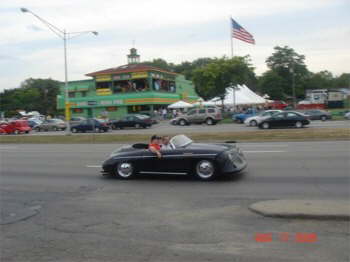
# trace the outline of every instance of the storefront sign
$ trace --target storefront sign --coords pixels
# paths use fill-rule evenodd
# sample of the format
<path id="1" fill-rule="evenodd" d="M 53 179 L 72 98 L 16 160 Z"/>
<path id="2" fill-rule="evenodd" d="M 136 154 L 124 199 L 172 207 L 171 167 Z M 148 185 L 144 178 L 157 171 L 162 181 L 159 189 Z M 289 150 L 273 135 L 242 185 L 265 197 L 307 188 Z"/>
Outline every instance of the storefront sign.
<path id="1" fill-rule="evenodd" d="M 87 102 L 85 101 L 81 102 L 77 102 L 76 105 L 77 106 L 87 106 Z"/>
<path id="2" fill-rule="evenodd" d="M 110 81 L 112 80 L 111 75 L 102 75 L 100 76 L 96 76 L 95 80 L 97 81 L 95 82 L 103 82 Z"/>
<path id="3" fill-rule="evenodd" d="M 86 103 L 90 106 L 94 106 L 97 105 L 97 101 L 89 101 Z"/>
<path id="4" fill-rule="evenodd" d="M 113 104 L 116 105 L 122 105 L 123 104 L 123 100 L 119 99 L 117 100 L 113 100 Z"/>
<path id="5" fill-rule="evenodd" d="M 134 79 L 147 78 L 148 76 L 147 72 L 134 72 L 136 73 L 132 73 L 132 79 Z"/>
<path id="6" fill-rule="evenodd" d="M 131 75 L 129 74 L 120 74 L 122 75 L 117 75 L 113 76 L 113 80 L 115 81 L 122 80 L 127 80 L 131 78 Z"/>
<path id="7" fill-rule="evenodd" d="M 96 89 L 96 94 L 100 96 L 109 95 L 113 94 L 112 93 L 110 89 L 108 88 L 98 88 L 100 89 Z"/>
<path id="8" fill-rule="evenodd" d="M 112 103 L 112 101 L 110 100 L 102 100 L 101 102 L 100 100 L 100 105 L 111 105 Z"/>

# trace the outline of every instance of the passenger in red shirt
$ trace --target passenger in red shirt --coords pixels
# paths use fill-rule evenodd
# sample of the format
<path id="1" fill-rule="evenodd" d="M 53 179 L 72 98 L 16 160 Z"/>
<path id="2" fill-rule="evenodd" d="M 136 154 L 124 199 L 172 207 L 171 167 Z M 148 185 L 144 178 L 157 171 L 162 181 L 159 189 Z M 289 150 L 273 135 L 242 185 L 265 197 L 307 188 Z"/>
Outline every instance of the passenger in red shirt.
<path id="1" fill-rule="evenodd" d="M 161 148 L 161 137 L 157 136 L 158 135 L 153 135 L 151 138 L 151 139 L 150 143 L 148 147 L 150 151 L 156 154 L 157 154 L 158 159 L 159 158 L 163 157 L 162 156 L 160 152 Z"/>

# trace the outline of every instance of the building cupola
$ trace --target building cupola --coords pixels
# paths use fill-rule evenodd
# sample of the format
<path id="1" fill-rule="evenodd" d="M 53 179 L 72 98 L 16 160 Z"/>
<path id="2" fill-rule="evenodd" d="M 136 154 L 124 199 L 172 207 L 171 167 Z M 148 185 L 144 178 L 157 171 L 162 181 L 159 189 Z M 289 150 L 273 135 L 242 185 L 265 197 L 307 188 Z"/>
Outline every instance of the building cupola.
<path id="1" fill-rule="evenodd" d="M 135 48 L 131 48 L 130 50 L 130 54 L 127 55 L 128 63 L 129 64 L 135 64 L 140 62 L 140 55 L 137 54 L 137 49 Z"/>

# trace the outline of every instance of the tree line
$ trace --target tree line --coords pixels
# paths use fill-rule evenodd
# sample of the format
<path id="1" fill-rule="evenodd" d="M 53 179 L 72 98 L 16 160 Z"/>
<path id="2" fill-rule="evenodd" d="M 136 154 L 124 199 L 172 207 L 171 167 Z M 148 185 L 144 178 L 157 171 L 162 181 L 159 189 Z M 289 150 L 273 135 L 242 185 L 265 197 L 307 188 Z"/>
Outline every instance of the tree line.
<path id="1" fill-rule="evenodd" d="M 339 76 L 334 76 L 330 71 L 313 72 L 309 71 L 305 63 L 305 56 L 297 53 L 294 49 L 287 46 L 282 47 L 276 46 L 273 53 L 266 60 L 268 70 L 260 76 L 256 75 L 249 56 L 228 58 L 229 57 L 213 58 L 206 57 L 196 59 L 192 62 L 186 61 L 179 64 L 169 63 L 165 60 L 160 58 L 142 62 L 144 64 L 150 65 L 170 71 L 182 74 L 188 79 L 193 81 L 198 95 L 206 100 L 216 97 L 224 97 L 226 87 L 239 84 L 245 84 L 254 91 L 258 92 L 262 95 L 267 94 L 274 100 L 283 100 L 291 98 L 293 93 L 292 86 L 294 81 L 296 97 L 299 99 L 304 99 L 306 89 L 342 88 L 350 86 L 350 73 L 344 73 Z M 21 109 L 27 111 L 38 111 L 43 114 L 57 115 L 59 113 L 56 108 L 56 97 L 59 92 L 59 81 L 48 79 L 37 79 L 29 78 L 21 83 L 20 87 L 14 89 L 6 90 L 0 93 L 0 112 L 6 112 L 7 116 L 16 115 L 16 110 Z"/>

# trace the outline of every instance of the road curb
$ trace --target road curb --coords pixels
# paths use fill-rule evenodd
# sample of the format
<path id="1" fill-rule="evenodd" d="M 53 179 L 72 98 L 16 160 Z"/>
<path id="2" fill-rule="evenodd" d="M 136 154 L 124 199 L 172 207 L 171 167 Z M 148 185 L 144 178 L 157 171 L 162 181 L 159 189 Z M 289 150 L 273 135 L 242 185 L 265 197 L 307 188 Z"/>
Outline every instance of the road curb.
<path id="1" fill-rule="evenodd" d="M 254 203 L 248 207 L 250 210 L 258 214 L 268 217 L 287 218 L 306 219 L 329 220 L 343 220 L 350 221 L 350 200 L 271 200 L 269 201 L 263 201 Z"/>

